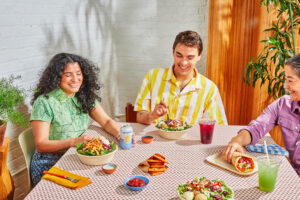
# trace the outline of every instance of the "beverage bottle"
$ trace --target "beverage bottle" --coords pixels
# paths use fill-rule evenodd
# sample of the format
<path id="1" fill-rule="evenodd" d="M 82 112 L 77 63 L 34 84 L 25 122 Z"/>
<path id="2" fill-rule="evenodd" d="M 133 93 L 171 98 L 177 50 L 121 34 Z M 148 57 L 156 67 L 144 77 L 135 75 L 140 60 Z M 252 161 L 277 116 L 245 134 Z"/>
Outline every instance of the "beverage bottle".
<path id="1" fill-rule="evenodd" d="M 120 147 L 124 149 L 128 149 L 132 148 L 132 138 L 133 130 L 130 124 L 124 124 L 126 125 L 122 125 L 120 129 Z"/>

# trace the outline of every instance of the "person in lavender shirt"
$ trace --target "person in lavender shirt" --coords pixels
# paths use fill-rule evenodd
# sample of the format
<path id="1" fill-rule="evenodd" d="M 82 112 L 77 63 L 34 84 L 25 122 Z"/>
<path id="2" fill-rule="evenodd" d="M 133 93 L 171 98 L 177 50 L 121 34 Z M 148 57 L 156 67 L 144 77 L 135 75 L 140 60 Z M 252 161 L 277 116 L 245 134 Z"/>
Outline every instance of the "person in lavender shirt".
<path id="1" fill-rule="evenodd" d="M 247 127 L 239 131 L 237 136 L 233 137 L 222 153 L 223 158 L 229 162 L 231 162 L 232 153 L 236 151 L 243 152 L 243 146 L 250 144 L 256 144 L 258 140 L 265 136 L 275 125 L 280 125 L 282 135 L 285 146 L 289 153 L 289 157 L 291 161 L 291 164 L 299 176 L 300 178 L 300 54 L 298 54 L 286 61 L 284 69 L 285 73 L 285 80 L 284 87 L 289 93 L 289 95 L 285 95 L 278 99 L 268 106 L 256 120 L 252 120 Z"/>

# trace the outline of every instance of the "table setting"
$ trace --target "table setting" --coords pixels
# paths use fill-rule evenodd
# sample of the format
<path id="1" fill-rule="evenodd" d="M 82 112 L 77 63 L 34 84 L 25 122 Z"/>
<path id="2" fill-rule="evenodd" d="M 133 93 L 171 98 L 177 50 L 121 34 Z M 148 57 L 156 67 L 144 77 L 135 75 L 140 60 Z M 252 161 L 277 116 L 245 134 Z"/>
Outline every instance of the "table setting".
<path id="1" fill-rule="evenodd" d="M 246 172 L 239 171 L 231 164 L 221 159 L 220 154 L 230 140 L 244 126 L 224 126 L 214 125 L 212 130 L 206 129 L 205 136 L 205 142 L 201 140 L 200 127 L 198 123 L 185 129 L 184 136 L 172 139 L 160 135 L 162 130 L 158 130 L 157 124 L 145 125 L 129 122 L 135 134 L 136 144 L 129 148 L 121 148 L 118 142 L 96 123 L 92 123 L 85 133 L 96 138 L 103 137 L 108 140 L 109 144 L 116 143 L 116 147 L 113 152 L 111 160 L 97 165 L 86 164 L 80 159 L 76 148 L 70 148 L 57 163 L 54 167 L 81 177 L 85 177 L 91 182 L 82 187 L 70 189 L 43 177 L 39 184 L 29 193 L 25 199 L 138 199 L 206 199 L 226 199 L 287 199 L 297 199 L 300 195 L 300 179 L 286 158 L 283 154 L 274 155 L 281 163 L 278 169 L 276 184 L 271 193 L 260 190 L 258 178 L 258 163 L 256 158 L 266 153 L 250 152 L 245 148 L 245 155 L 240 155 L 240 168 L 245 168 Z M 263 145 L 264 140 L 269 146 L 275 143 L 268 133 L 257 145 Z M 253 159 L 253 167 L 247 160 L 247 156 Z M 227 169 L 220 162 L 231 166 L 231 170 Z M 106 173 L 106 169 L 113 169 L 113 173 Z M 120 127 L 127 123 L 119 123 Z M 137 186 L 128 185 L 129 183 Z"/>

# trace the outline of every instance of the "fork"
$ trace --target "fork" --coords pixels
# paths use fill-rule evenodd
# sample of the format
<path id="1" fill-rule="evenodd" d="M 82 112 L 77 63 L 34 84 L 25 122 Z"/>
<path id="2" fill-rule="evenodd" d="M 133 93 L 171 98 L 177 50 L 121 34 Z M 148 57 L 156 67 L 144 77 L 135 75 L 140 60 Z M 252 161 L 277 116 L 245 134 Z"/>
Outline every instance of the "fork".
<path id="1" fill-rule="evenodd" d="M 170 121 L 169 114 L 168 109 L 166 115 L 167 113 L 167 123 L 171 122 Z"/>
<path id="2" fill-rule="evenodd" d="M 167 116 L 167 120 L 166 120 L 168 124 L 170 121 L 169 114 L 169 110 L 167 108 L 167 114 L 166 112 Z M 163 101 L 166 101 L 164 100 L 166 99 L 162 98 Z"/>
<path id="3" fill-rule="evenodd" d="M 54 173 L 47 171 L 43 171 L 44 175 L 45 174 L 53 175 L 59 177 L 64 178 L 74 183 L 78 182 L 80 179 L 74 179 L 63 175 Z"/>

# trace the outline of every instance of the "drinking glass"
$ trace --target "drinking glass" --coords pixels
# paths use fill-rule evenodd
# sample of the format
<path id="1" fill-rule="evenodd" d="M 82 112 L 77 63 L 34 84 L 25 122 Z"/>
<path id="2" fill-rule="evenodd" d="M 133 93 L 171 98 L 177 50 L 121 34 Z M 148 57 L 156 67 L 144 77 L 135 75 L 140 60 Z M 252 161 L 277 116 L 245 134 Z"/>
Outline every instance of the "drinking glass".
<path id="1" fill-rule="evenodd" d="M 257 157 L 258 169 L 259 185 L 259 189 L 262 191 L 267 192 L 271 192 L 274 190 L 276 182 L 278 171 L 279 167 L 281 163 L 281 160 L 277 158 L 271 157 L 270 156 L 269 160 L 267 156 L 259 156 L 261 157 Z"/>
<path id="2" fill-rule="evenodd" d="M 201 142 L 204 144 L 211 144 L 213 136 L 213 132 L 216 121 L 217 120 L 207 119 L 203 119 L 199 121 L 200 130 L 200 134 Z"/>

